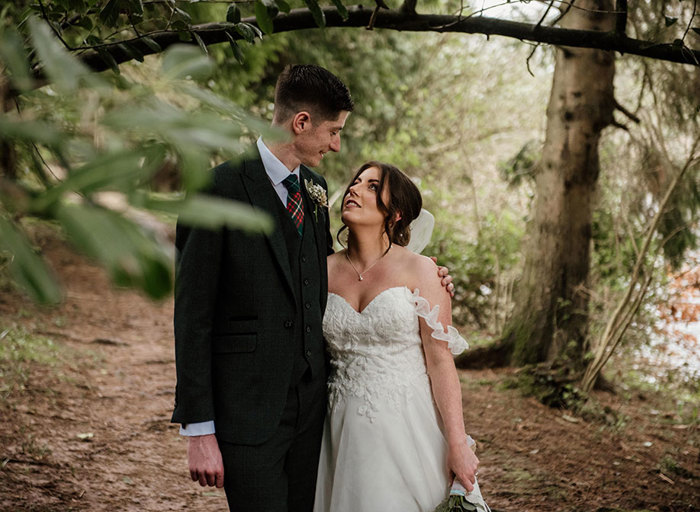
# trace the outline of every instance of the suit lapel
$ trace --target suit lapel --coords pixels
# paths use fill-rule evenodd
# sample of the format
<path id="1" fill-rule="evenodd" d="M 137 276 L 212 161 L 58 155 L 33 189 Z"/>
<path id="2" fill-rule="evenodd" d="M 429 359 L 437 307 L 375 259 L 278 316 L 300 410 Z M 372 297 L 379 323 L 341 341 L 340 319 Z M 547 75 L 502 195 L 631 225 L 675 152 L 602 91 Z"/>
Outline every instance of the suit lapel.
<path id="1" fill-rule="evenodd" d="M 271 215 L 275 221 L 278 217 L 277 213 L 279 206 L 274 202 L 279 200 L 268 178 L 262 162 L 258 159 L 244 161 L 244 176 L 243 183 L 249 197 L 251 205 L 260 209 Z M 294 289 L 285 240 L 280 227 L 276 226 L 274 230 L 266 236 L 272 251 L 281 269 L 286 283 L 292 296 L 296 296 Z"/>
<path id="2" fill-rule="evenodd" d="M 305 209 L 305 215 L 311 215 L 310 219 L 312 224 L 315 237 L 317 254 L 319 267 L 321 271 L 321 290 L 320 299 L 322 312 L 325 311 L 328 290 L 326 240 L 327 234 L 325 214 L 327 215 L 326 209 L 319 206 L 317 211 L 317 215 L 313 215 L 316 204 L 310 197 L 306 187 L 306 180 L 316 183 L 311 176 L 311 173 L 302 165 L 300 171 L 302 193 Z"/>

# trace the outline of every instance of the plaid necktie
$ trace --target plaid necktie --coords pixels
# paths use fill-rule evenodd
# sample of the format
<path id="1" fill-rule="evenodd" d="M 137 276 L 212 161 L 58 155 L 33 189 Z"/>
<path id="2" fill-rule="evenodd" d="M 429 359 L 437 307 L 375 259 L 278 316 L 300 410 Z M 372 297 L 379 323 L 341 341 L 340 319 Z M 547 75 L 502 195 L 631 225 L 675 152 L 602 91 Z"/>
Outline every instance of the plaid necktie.
<path id="1" fill-rule="evenodd" d="M 296 175 L 291 174 L 283 180 L 283 183 L 287 189 L 288 193 L 287 204 L 287 209 L 290 214 L 293 221 L 296 226 L 300 236 L 303 234 L 303 221 L 304 215 L 302 203 L 302 198 L 299 181 Z"/>

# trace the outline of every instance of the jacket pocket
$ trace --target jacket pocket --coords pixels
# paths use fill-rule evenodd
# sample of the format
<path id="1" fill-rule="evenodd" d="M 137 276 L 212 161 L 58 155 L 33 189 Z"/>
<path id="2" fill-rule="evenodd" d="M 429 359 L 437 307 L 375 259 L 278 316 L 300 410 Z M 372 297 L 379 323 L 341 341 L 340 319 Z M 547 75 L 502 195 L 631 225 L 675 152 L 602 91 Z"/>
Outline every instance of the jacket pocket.
<path id="1" fill-rule="evenodd" d="M 212 338 L 212 353 L 243 353 L 255 351 L 257 343 L 257 334 L 253 333 L 246 333 L 244 334 L 233 334 L 217 335 Z"/>

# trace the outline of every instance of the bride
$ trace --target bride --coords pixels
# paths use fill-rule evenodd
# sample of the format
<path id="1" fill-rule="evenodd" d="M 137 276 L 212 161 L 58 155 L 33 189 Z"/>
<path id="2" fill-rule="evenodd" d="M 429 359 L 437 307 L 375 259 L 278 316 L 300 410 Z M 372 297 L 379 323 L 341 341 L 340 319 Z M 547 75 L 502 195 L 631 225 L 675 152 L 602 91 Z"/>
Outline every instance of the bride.
<path id="1" fill-rule="evenodd" d="M 441 285 L 434 262 L 405 248 L 410 238 L 410 224 L 421 212 L 422 200 L 417 187 L 396 167 L 378 162 L 368 162 L 360 168 L 343 196 L 342 212 L 343 230 L 348 229 L 347 249 L 328 257 L 329 295 L 323 325 L 332 365 L 329 387 L 328 415 L 325 424 L 314 508 L 314 512 L 431 512 L 446 497 L 453 477 L 464 485 L 481 510 L 486 510 L 475 477 L 479 461 L 467 443 L 462 411 L 461 387 L 452 357 L 468 346 L 451 324 L 451 298 Z"/>

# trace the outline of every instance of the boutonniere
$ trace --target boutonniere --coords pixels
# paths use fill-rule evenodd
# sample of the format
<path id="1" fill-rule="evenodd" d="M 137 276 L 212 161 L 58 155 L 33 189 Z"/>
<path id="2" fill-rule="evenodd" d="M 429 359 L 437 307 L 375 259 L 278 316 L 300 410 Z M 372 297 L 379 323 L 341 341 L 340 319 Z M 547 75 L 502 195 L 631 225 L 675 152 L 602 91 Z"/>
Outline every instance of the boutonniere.
<path id="1" fill-rule="evenodd" d="M 318 221 L 317 216 L 318 208 L 319 206 L 324 208 L 328 207 L 327 197 L 325 189 L 321 186 L 308 179 L 305 179 L 305 186 L 308 193 L 310 197 L 314 203 L 314 212 L 315 220 Z"/>

